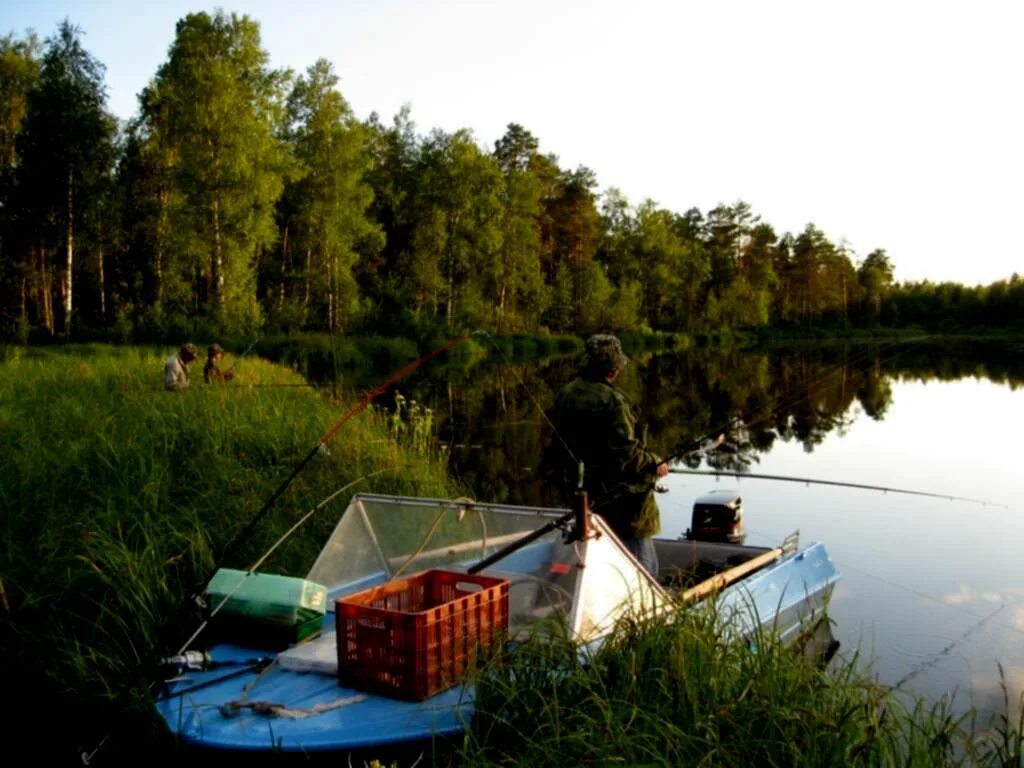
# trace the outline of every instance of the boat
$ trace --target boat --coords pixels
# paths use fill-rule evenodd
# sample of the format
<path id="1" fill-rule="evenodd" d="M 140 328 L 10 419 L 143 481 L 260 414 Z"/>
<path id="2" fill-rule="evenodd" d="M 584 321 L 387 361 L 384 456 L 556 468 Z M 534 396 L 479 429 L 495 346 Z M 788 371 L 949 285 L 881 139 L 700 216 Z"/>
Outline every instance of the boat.
<path id="1" fill-rule="evenodd" d="M 247 643 L 244 634 L 212 646 L 193 670 L 184 666 L 166 682 L 155 706 L 172 733 L 191 749 L 302 752 L 355 752 L 428 742 L 462 733 L 473 716 L 473 684 L 463 681 L 416 694 L 408 688 L 382 689 L 394 676 L 385 675 L 351 682 L 352 666 L 339 647 L 338 627 L 349 624 L 349 610 L 367 595 L 435 573 L 448 574 L 468 590 L 491 596 L 500 584 L 502 626 L 511 642 L 529 632 L 542 632 L 553 617 L 565 622 L 582 646 L 597 646 L 626 612 L 649 615 L 677 609 L 680 601 L 713 600 L 741 636 L 751 636 L 759 627 L 771 629 L 790 643 L 821 624 L 822 609 L 839 575 L 822 542 L 801 547 L 796 534 L 776 548 L 748 546 L 737 540 L 737 497 L 712 502 L 731 525 L 718 542 L 695 536 L 655 540 L 661 568 L 656 579 L 631 556 L 600 517 L 589 513 L 585 503 L 573 510 L 356 493 L 350 501 L 305 579 L 307 583 L 322 585 L 326 599 L 319 633 L 285 648 L 270 649 Z M 381 642 L 378 655 L 392 652 L 387 642 Z"/>

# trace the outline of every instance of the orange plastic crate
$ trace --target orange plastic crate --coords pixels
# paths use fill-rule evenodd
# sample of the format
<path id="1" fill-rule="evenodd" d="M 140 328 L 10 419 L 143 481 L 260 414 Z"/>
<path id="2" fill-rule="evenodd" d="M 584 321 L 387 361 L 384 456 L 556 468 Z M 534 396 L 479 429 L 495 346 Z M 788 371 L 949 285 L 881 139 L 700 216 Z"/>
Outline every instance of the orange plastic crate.
<path id="1" fill-rule="evenodd" d="M 478 649 L 489 649 L 505 635 L 508 625 L 508 580 L 440 570 L 427 570 L 406 579 L 396 580 L 336 600 L 338 675 L 341 684 L 392 697 L 410 700 L 422 700 L 462 682 Z"/>

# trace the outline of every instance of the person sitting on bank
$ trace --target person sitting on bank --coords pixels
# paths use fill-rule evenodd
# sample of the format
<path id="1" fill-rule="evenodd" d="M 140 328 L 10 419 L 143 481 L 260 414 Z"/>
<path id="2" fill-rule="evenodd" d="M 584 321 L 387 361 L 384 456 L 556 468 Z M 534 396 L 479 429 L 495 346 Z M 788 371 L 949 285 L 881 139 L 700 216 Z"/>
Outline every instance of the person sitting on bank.
<path id="1" fill-rule="evenodd" d="M 188 365 L 198 357 L 197 347 L 191 343 L 185 343 L 176 354 L 170 356 L 166 361 L 164 374 L 165 388 L 169 391 L 177 391 L 187 388 L 189 384 Z"/>
<path id="2" fill-rule="evenodd" d="M 208 357 L 203 369 L 204 379 L 206 383 L 220 383 L 229 381 L 234 377 L 234 372 L 231 368 L 223 372 L 219 367 L 218 362 L 223 356 L 224 350 L 220 345 L 215 343 L 208 347 Z"/>

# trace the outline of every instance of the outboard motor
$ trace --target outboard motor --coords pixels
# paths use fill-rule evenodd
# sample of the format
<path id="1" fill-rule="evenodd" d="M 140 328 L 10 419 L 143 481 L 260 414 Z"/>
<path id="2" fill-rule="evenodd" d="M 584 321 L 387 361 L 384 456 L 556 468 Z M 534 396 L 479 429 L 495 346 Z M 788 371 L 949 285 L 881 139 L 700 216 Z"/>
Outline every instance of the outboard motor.
<path id="1" fill-rule="evenodd" d="M 737 543 L 742 543 L 745 538 L 745 529 L 742 508 L 742 500 L 738 492 L 731 490 L 715 490 L 698 497 L 694 502 L 691 525 L 685 532 L 685 539 Z"/>

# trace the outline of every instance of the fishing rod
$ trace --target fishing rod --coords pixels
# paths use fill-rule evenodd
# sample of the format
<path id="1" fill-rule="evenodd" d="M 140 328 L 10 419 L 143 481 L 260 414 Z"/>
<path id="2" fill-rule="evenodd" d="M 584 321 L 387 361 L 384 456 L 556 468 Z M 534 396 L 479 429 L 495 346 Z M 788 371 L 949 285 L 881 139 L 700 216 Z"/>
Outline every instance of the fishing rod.
<path id="1" fill-rule="evenodd" d="M 195 684 L 157 697 L 156 701 L 164 701 L 174 698 L 180 697 L 256 670 L 262 670 L 272 662 L 272 657 L 255 657 L 244 661 L 206 662 L 198 669 L 207 670 L 218 669 L 224 667 L 233 667 L 230 671 L 212 678 L 208 678 Z M 177 661 L 173 657 L 167 661 L 173 664 Z M 195 667 L 189 666 L 185 669 L 196 669 Z"/>
<path id="2" fill-rule="evenodd" d="M 377 397 L 384 393 L 403 378 L 430 360 L 482 333 L 481 331 L 476 331 L 445 343 L 402 368 L 380 385 L 365 394 L 358 403 L 324 433 L 308 453 L 293 469 L 244 528 L 228 543 L 219 561 L 226 562 L 244 539 L 248 537 L 257 524 L 267 515 L 274 504 L 284 493 L 290 485 L 317 454 L 326 451 L 326 445 L 341 427 L 361 411 Z"/>
<path id="3" fill-rule="evenodd" d="M 475 564 L 467 569 L 467 574 L 475 574 L 512 554 L 555 529 L 567 530 L 568 525 L 572 520 L 576 520 L 571 539 L 566 540 L 580 540 L 586 537 L 586 533 L 588 529 L 587 516 L 590 511 L 586 492 L 580 490 L 576 496 L 573 508 L 537 529 L 529 533 Z"/>
<path id="4" fill-rule="evenodd" d="M 430 360 L 484 332 L 476 331 L 445 343 L 420 358 L 405 366 L 376 388 L 366 393 L 360 401 L 324 433 L 308 454 L 298 463 L 286 479 L 275 491 L 244 529 L 230 541 L 219 562 L 225 562 L 255 527 L 269 512 L 273 505 L 284 493 L 292 482 L 318 453 L 325 451 L 327 442 L 352 418 L 378 397 L 403 378 Z M 351 483 L 321 502 L 295 525 L 271 547 L 271 552 L 311 515 L 352 484 Z M 80 756 L 82 763 L 88 765 L 110 738 L 111 733 L 107 733 L 91 752 L 82 752 Z M 203 630 L 208 623 L 208 617 L 183 646 L 178 655 L 183 655 L 187 647 Z M 270 555 L 269 551 L 253 565 L 246 575 L 250 574 Z M 189 602 L 198 604 L 201 585 L 194 592 Z M 253 666 L 246 669 L 233 671 L 226 676 L 234 676 L 257 667 Z M 248 349 L 254 347 L 255 340 Z M 380 474 L 385 469 L 373 474 Z M 217 609 L 225 603 L 225 599 Z"/>
<path id="5" fill-rule="evenodd" d="M 341 487 L 323 499 L 303 516 L 293 525 L 258 558 L 246 571 L 243 579 L 236 584 L 234 588 L 227 592 L 219 604 L 213 608 L 195 631 L 182 645 L 178 652 L 179 657 L 186 654 L 190 645 L 197 639 L 213 618 L 227 603 L 235 593 L 239 590 L 246 579 L 253 575 L 278 547 L 282 544 L 310 518 L 338 496 L 364 480 L 392 471 L 396 467 L 386 467 L 363 476 Z"/>
<path id="6" fill-rule="evenodd" d="M 670 467 L 669 472 L 675 474 L 688 475 L 711 476 L 715 477 L 730 476 L 739 480 L 744 478 L 801 483 L 807 485 L 822 485 L 860 489 L 944 499 L 954 501 L 962 501 L 1007 509 L 1007 505 L 996 502 L 952 495 L 863 484 L 779 475 L 752 473 L 723 470 L 693 470 Z"/>
<path id="7" fill-rule="evenodd" d="M 229 372 L 234 370 L 235 366 L 240 360 L 244 359 L 248 354 L 255 346 L 262 337 L 258 336 L 254 340 L 232 364 L 225 373 Z"/>

